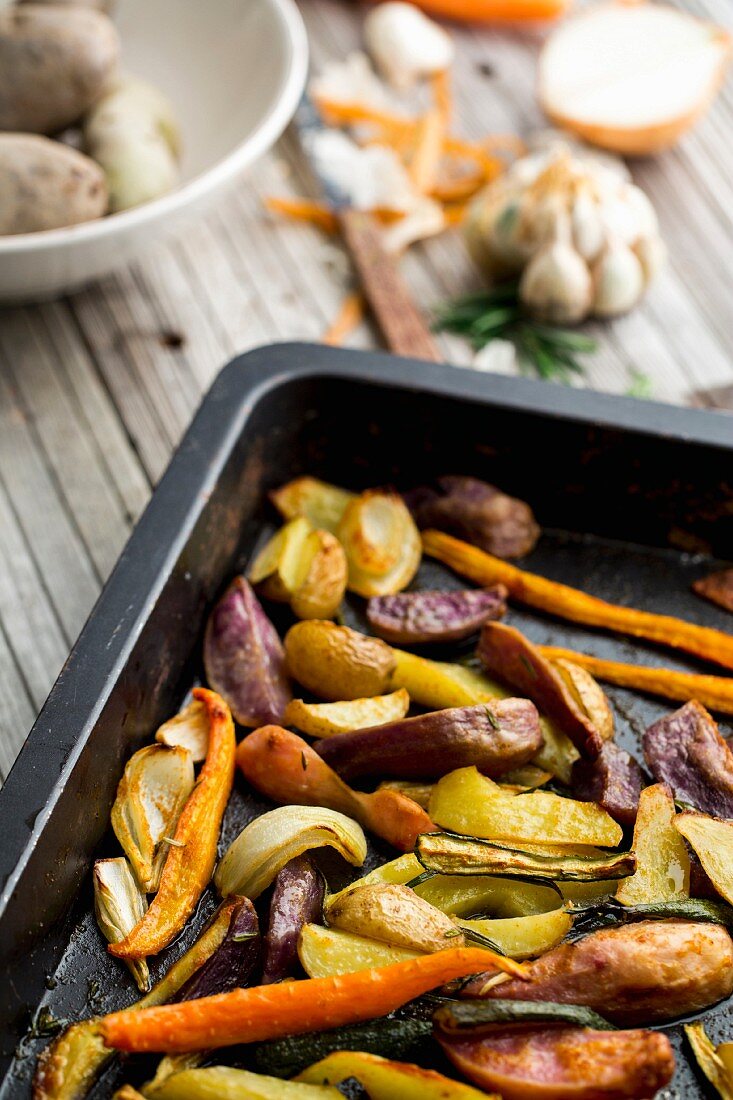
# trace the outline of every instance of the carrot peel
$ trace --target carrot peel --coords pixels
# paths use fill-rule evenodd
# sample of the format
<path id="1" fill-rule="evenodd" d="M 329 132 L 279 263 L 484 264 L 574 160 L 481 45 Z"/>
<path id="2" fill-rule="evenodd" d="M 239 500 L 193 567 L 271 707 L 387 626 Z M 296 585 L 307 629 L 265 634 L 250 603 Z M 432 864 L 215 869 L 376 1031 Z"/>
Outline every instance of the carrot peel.
<path id="1" fill-rule="evenodd" d="M 383 967 L 336 976 L 234 990 L 228 993 L 130 1013 L 122 1011 L 103 1017 L 100 1025 L 106 1046 L 121 1050 L 179 1053 L 267 1040 L 317 1030 L 331 1029 L 387 1015 L 407 1002 L 451 980 L 490 970 L 526 979 L 528 972 L 521 964 L 482 948 L 453 948 Z"/>

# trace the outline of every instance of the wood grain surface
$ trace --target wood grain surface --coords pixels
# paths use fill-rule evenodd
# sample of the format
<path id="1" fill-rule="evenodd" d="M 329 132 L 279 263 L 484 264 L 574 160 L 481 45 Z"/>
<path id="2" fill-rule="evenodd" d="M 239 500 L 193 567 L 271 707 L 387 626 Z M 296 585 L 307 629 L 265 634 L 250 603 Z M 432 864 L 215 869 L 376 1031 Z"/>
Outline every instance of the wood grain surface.
<path id="1" fill-rule="evenodd" d="M 318 340 L 339 309 L 350 286 L 350 265 L 338 243 L 309 227 L 277 220 L 263 210 L 262 196 L 312 194 L 309 176 L 291 134 L 250 173 L 231 197 L 168 242 L 153 242 L 137 263 L 62 301 L 0 311 L 0 780 L 6 773 L 129 533 L 212 379 L 231 355 L 271 341 L 297 338 Z M 729 80 L 710 114 L 674 151 L 635 163 L 633 174 L 656 202 L 671 262 L 640 309 L 611 326 L 591 326 L 601 348 L 589 364 L 587 385 L 614 393 L 647 387 L 658 400 L 721 406 L 733 400 L 733 296 L 730 289 L 733 246 L 733 83 Z M 459 132 L 472 139 L 490 132 L 523 132 L 544 125 L 533 98 L 534 64 L 541 32 L 456 28 L 459 57 L 455 81 Z M 439 302 L 480 285 L 455 231 L 410 251 L 401 270 L 420 308 L 428 312 Z M 301 0 L 311 39 L 314 67 L 359 45 L 358 6 L 341 0 Z M 686 9 L 733 27 L 729 0 L 677 0 Z M 470 351 L 457 339 L 439 337 L 440 354 L 458 366 L 470 363 Z M 353 346 L 375 346 L 376 334 L 366 321 L 350 340 Z"/>

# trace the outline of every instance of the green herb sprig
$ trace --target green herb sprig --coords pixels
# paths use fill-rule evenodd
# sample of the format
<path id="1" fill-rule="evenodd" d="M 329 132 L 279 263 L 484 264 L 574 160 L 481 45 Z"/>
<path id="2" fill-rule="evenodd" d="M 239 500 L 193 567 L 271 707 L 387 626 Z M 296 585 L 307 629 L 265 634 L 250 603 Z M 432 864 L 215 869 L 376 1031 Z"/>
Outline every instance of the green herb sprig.
<path id="1" fill-rule="evenodd" d="M 597 347 L 596 340 L 578 332 L 541 323 L 529 316 L 519 299 L 517 282 L 501 284 L 492 290 L 470 295 L 444 305 L 437 312 L 433 326 L 436 331 L 448 331 L 467 338 L 477 352 L 497 338 L 510 340 L 517 350 L 520 369 L 524 372 L 534 372 L 541 378 L 569 384 L 575 377 L 584 375 L 585 369 L 579 357 L 593 353 Z"/>

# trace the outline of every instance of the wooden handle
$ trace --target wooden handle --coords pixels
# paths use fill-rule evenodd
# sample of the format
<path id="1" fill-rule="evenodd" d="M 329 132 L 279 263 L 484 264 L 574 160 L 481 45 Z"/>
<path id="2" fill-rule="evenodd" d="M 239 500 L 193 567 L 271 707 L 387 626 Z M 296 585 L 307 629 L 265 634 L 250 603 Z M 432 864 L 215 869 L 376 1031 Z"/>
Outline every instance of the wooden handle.
<path id="1" fill-rule="evenodd" d="M 341 231 L 361 283 L 362 290 L 389 349 L 399 355 L 440 362 L 442 358 L 423 316 L 417 307 L 397 267 L 395 260 L 383 247 L 378 226 L 370 214 L 363 211 L 349 209 L 339 214 Z"/>

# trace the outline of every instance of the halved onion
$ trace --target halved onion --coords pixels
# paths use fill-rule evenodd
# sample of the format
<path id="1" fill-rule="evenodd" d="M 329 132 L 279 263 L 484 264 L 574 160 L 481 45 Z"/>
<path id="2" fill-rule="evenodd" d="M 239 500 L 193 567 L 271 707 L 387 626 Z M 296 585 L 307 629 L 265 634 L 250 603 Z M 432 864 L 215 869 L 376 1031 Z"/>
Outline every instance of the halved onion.
<path id="1" fill-rule="evenodd" d="M 173 837 L 179 816 L 194 785 L 194 772 L 191 752 L 181 746 L 171 747 L 156 743 L 139 750 L 128 762 L 118 787 L 116 799 L 111 812 L 111 823 L 117 839 L 131 863 L 140 886 L 149 894 L 157 891 L 164 862 L 168 852 L 167 838 Z"/>
<path id="2" fill-rule="evenodd" d="M 125 938 L 132 929 L 143 917 L 147 908 L 146 900 L 125 857 L 98 860 L 94 864 L 93 876 L 95 912 L 99 926 L 108 943 L 116 943 Z M 145 959 L 126 961 L 139 989 L 144 992 L 149 989 L 149 969 Z"/>
<path id="3" fill-rule="evenodd" d="M 224 855 L 215 873 L 214 882 L 219 893 L 224 897 L 234 894 L 243 895 L 254 901 L 270 885 L 280 870 L 293 858 L 318 847 L 332 847 L 354 866 L 361 866 L 366 858 L 366 839 L 361 826 L 344 814 L 322 807 L 292 805 L 276 808 L 258 817 L 245 827 Z"/>
<path id="4" fill-rule="evenodd" d="M 366 597 L 398 593 L 407 586 L 417 571 L 421 558 L 421 541 L 419 532 L 402 498 L 396 493 L 369 490 L 352 500 L 346 507 L 336 533 L 345 550 L 349 568 L 348 588 L 358 594 Z"/>
<path id="5" fill-rule="evenodd" d="M 731 38 L 723 29 L 664 4 L 624 1 L 592 5 L 558 27 L 549 37 L 540 55 L 538 89 L 539 102 L 552 121 L 596 145 L 626 154 L 645 155 L 671 146 L 705 111 L 720 86 L 731 51 Z"/>

